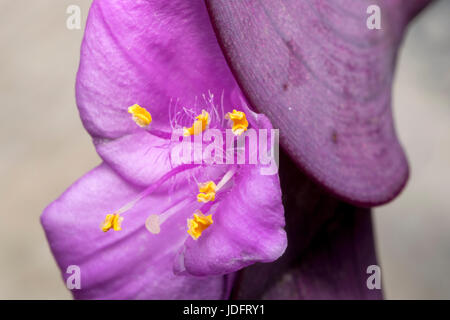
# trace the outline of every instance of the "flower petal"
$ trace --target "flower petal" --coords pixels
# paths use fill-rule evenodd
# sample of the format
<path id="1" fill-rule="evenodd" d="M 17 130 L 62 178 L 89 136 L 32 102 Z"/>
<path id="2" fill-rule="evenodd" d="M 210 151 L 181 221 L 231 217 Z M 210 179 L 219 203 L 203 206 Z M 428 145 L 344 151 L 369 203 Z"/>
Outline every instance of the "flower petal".
<path id="1" fill-rule="evenodd" d="M 161 228 L 161 233 L 157 236 L 149 233 L 144 226 L 146 218 L 152 213 L 160 213 L 181 199 L 185 199 L 186 188 L 182 187 L 174 190 L 169 199 L 166 193 L 157 193 L 146 197 L 136 204 L 134 208 L 123 214 L 122 231 L 103 233 L 99 227 L 106 214 L 121 207 L 137 196 L 141 190 L 125 182 L 107 164 L 102 164 L 81 178 L 60 197 L 45 209 L 41 219 L 50 246 L 65 280 L 71 275 L 65 273 L 69 265 L 78 265 L 81 270 L 81 290 L 73 290 L 74 297 L 80 299 L 210 299 L 227 298 L 227 289 L 223 277 L 207 277 L 201 279 L 174 275 L 172 269 L 173 259 L 186 237 L 185 231 L 186 215 L 178 214 L 169 219 Z M 186 213 L 194 209 L 189 206 L 197 204 L 193 196 L 192 203 L 185 206 Z"/>
<path id="2" fill-rule="evenodd" d="M 119 0 L 103 1 L 95 0 L 90 10 L 81 51 L 81 55 L 76 87 L 78 108 L 85 127 L 92 136 L 104 138 L 116 138 L 139 130 L 127 112 L 127 107 L 136 103 L 148 109 L 153 118 L 152 127 L 159 129 L 169 129 L 169 106 L 178 100 L 178 105 L 201 108 L 203 94 L 210 92 L 219 98 L 224 92 L 224 104 L 230 105 L 230 95 L 237 85 L 225 61 L 214 34 L 203 1 L 174 0 L 169 2 L 156 0 Z"/>
<path id="3" fill-rule="evenodd" d="M 395 132 L 390 105 L 393 74 L 397 52 L 407 20 L 428 1 L 419 1 L 421 5 L 410 5 L 411 1 L 352 1 L 348 0 L 328 1 L 315 0 L 309 1 L 284 0 L 240 1 L 206 0 L 208 9 L 220 43 L 239 84 L 253 107 L 266 114 L 280 131 L 281 142 L 302 169 L 317 182 L 339 197 L 356 204 L 375 205 L 389 201 L 401 191 L 408 178 L 408 164 Z M 382 9 L 382 30 L 370 30 L 366 27 L 367 9 L 372 4 L 379 4 Z"/>

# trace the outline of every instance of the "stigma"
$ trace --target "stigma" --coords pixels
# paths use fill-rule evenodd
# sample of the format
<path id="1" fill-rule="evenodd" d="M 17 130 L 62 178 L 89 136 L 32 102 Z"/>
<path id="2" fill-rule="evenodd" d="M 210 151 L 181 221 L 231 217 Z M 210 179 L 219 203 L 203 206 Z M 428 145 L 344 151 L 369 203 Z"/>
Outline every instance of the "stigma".
<path id="1" fill-rule="evenodd" d="M 202 202 L 205 203 L 216 200 L 215 199 L 216 191 L 216 184 L 212 181 L 210 181 L 205 183 L 199 184 L 199 193 L 197 197 L 198 202 Z"/>
<path id="2" fill-rule="evenodd" d="M 132 118 L 137 125 L 142 128 L 149 126 L 152 121 L 152 119 L 151 115 L 146 109 L 142 107 L 137 104 L 133 104 L 135 105 L 129 107 L 128 110 L 129 113 L 132 114 Z"/>
<path id="3" fill-rule="evenodd" d="M 247 130 L 249 124 L 246 118 L 246 116 L 244 112 L 240 111 L 238 111 L 234 109 L 232 113 L 227 113 L 226 118 L 232 121 L 232 132 L 236 135 L 240 135 Z"/>
<path id="4" fill-rule="evenodd" d="M 201 236 L 202 232 L 208 228 L 209 226 L 213 224 L 212 215 L 205 216 L 201 211 L 197 210 L 194 214 L 192 219 L 188 219 L 187 221 L 188 229 L 187 233 L 195 240 L 196 240 Z"/>
<path id="5" fill-rule="evenodd" d="M 210 117 L 208 112 L 202 109 L 202 113 L 195 118 L 196 119 L 193 124 L 192 127 L 188 128 L 184 127 L 184 136 L 198 135 L 199 134 L 207 129 L 210 121 Z"/>
<path id="6" fill-rule="evenodd" d="M 101 230 L 104 232 L 106 232 L 113 228 L 114 231 L 118 231 L 122 230 L 121 225 L 122 220 L 123 222 L 123 217 L 120 217 L 120 214 L 116 213 L 114 214 L 107 214 L 104 221 L 101 226 Z"/>

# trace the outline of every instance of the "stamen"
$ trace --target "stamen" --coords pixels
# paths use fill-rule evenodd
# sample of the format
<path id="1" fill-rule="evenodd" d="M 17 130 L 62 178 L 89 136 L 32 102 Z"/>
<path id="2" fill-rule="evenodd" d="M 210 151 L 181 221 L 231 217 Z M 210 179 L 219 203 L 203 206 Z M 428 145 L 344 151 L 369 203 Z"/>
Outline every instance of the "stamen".
<path id="1" fill-rule="evenodd" d="M 211 201 L 215 201 L 215 197 L 217 192 L 219 192 L 220 189 L 224 187 L 227 182 L 234 176 L 236 170 L 234 167 L 228 171 L 222 178 L 217 186 L 213 181 L 209 181 L 204 183 L 199 184 L 199 193 L 197 197 L 198 202 L 201 202 L 206 203 Z"/>
<path id="2" fill-rule="evenodd" d="M 121 222 L 123 221 L 123 217 L 119 217 L 121 216 L 117 213 L 113 213 L 115 214 L 107 214 L 105 219 L 101 226 L 101 230 L 104 232 L 106 232 L 113 228 L 114 231 L 118 231 L 122 230 L 121 227 Z"/>
<path id="3" fill-rule="evenodd" d="M 232 113 L 227 113 L 226 118 L 232 121 L 232 132 L 236 135 L 240 135 L 247 130 L 249 124 L 246 118 L 246 116 L 244 112 L 240 111 L 238 111 L 234 109 Z"/>
<path id="4" fill-rule="evenodd" d="M 216 185 L 212 180 L 208 182 L 201 184 L 199 184 L 199 193 L 197 197 L 198 202 L 201 202 L 206 203 L 210 201 L 214 201 L 215 199 L 216 189 Z"/>
<path id="5" fill-rule="evenodd" d="M 188 229 L 187 233 L 195 240 L 196 240 L 201 236 L 202 232 L 208 228 L 213 223 L 212 216 L 212 215 L 205 216 L 201 211 L 197 210 L 194 214 L 192 219 L 188 219 L 187 221 Z"/>
<path id="6" fill-rule="evenodd" d="M 132 118 L 138 126 L 142 127 L 143 128 L 147 127 L 152 121 L 152 119 L 151 115 L 146 109 L 142 107 L 137 104 L 134 105 L 129 107 L 128 110 L 129 113 L 132 114 Z"/>
<path id="7" fill-rule="evenodd" d="M 202 113 L 195 118 L 196 119 L 193 124 L 192 127 L 188 128 L 184 127 L 184 136 L 186 136 L 197 135 L 206 130 L 210 122 L 210 117 L 208 112 L 202 109 Z"/>

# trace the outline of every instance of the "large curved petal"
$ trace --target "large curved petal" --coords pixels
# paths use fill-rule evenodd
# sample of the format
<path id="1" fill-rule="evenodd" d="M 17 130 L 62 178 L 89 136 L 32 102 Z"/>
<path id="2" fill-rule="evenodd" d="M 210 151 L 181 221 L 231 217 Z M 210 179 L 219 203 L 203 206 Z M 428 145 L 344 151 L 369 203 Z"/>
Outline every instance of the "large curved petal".
<path id="1" fill-rule="evenodd" d="M 396 57 L 406 23 L 427 1 L 384 0 L 368 1 L 335 0 L 331 1 L 266 0 L 248 1 L 206 0 L 207 6 L 221 46 L 236 78 L 253 107 L 269 116 L 275 127 L 280 128 L 281 143 L 305 172 L 334 194 L 350 202 L 368 206 L 387 202 L 398 194 L 406 183 L 408 175 L 408 165 L 403 151 L 397 139 L 391 112 L 391 88 Z M 378 4 L 381 8 L 382 30 L 371 30 L 366 26 L 368 6 Z"/>
<path id="2" fill-rule="evenodd" d="M 75 265 L 81 267 L 81 290 L 73 290 L 74 297 L 80 299 L 212 299 L 227 298 L 228 290 L 224 277 L 207 277 L 200 279 L 187 276 L 177 276 L 173 274 L 172 266 L 176 252 L 182 245 L 186 237 L 185 226 L 187 217 L 181 213 L 169 218 L 162 227 L 160 235 L 151 235 L 144 226 L 146 217 L 152 213 L 160 213 L 186 197 L 186 187 L 181 187 L 172 191 L 170 197 L 164 192 L 156 193 L 146 197 L 136 204 L 134 208 L 123 214 L 122 231 L 103 233 L 99 227 L 106 214 L 114 211 L 137 196 L 141 190 L 125 182 L 107 164 L 102 164 L 81 178 L 60 197 L 45 209 L 41 219 L 50 246 L 65 280 L 70 275 L 66 273 L 68 266 Z M 196 205 L 194 199 L 184 207 L 182 211 L 191 212 L 190 205 Z"/>
<path id="3" fill-rule="evenodd" d="M 85 128 L 93 137 L 113 139 L 140 129 L 130 120 L 126 107 L 137 103 L 147 108 L 153 115 L 153 128 L 164 129 L 169 128 L 169 106 L 187 107 L 201 110 L 205 102 L 202 96 L 211 94 L 219 98 L 223 96 L 224 104 L 231 106 L 230 99 L 231 93 L 237 86 L 220 50 L 209 20 L 204 3 L 200 1 L 175 0 L 171 1 L 149 0 L 113 0 L 109 1 L 95 0 L 91 6 L 81 50 L 81 55 L 76 87 L 78 108 Z"/>

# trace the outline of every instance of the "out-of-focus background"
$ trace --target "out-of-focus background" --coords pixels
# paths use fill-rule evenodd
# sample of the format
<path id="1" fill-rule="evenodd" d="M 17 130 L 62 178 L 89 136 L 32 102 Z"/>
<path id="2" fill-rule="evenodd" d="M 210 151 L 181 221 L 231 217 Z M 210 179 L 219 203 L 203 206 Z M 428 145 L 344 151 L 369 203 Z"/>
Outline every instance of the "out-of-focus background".
<path id="1" fill-rule="evenodd" d="M 79 58 L 79 49 L 91 0 L 0 0 L 0 147 L 0 299 L 71 299 L 48 248 L 39 218 L 43 209 L 78 178 L 100 162 L 88 135 L 83 128 L 75 105 L 74 84 Z M 403 193 L 391 203 L 376 209 L 374 214 L 378 254 L 382 270 L 383 288 L 387 299 L 450 299 L 450 186 L 450 177 L 450 1 L 440 0 L 426 10 L 411 26 L 400 54 L 394 90 L 394 111 L 399 135 L 409 157 L 412 173 L 409 183 Z M 81 8 L 82 26 L 80 30 L 70 30 L 65 26 L 68 15 L 65 11 L 69 5 L 77 5 Z"/>

